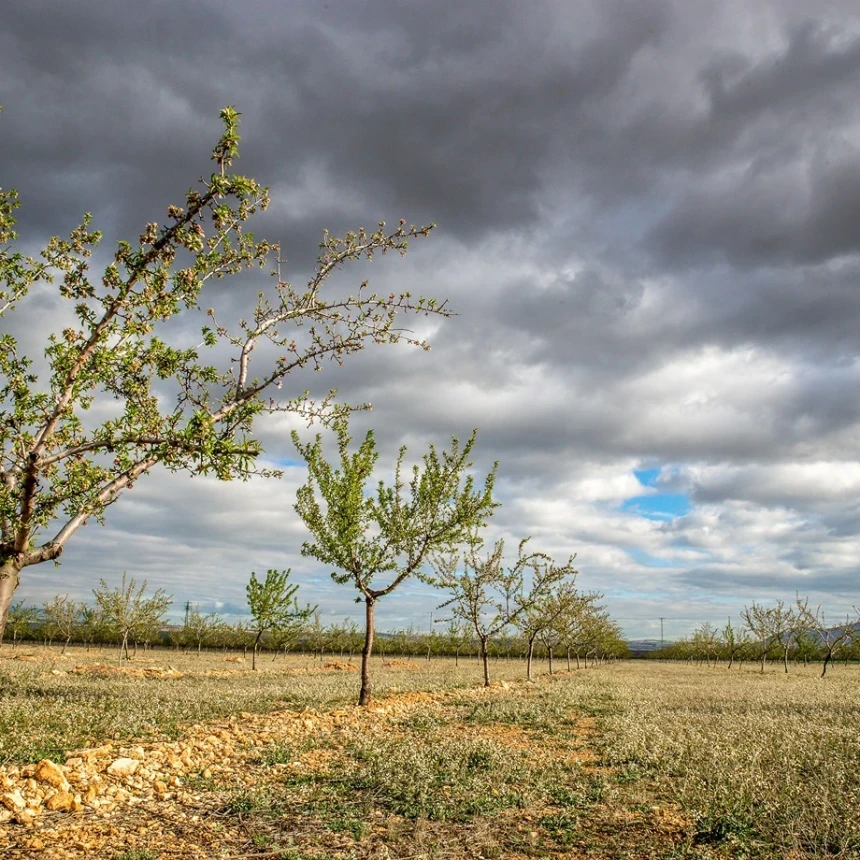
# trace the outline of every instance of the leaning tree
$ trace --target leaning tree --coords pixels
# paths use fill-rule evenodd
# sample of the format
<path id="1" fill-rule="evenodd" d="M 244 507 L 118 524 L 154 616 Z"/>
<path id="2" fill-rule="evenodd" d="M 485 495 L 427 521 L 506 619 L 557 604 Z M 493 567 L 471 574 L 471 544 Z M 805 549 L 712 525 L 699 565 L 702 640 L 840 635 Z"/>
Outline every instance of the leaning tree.
<path id="1" fill-rule="evenodd" d="M 71 537 L 89 520 L 103 522 L 107 508 L 158 464 L 169 470 L 214 475 L 223 480 L 278 473 L 255 465 L 262 448 L 253 434 L 254 419 L 262 413 L 288 412 L 325 421 L 342 412 L 329 395 L 316 402 L 298 386 L 283 396 L 272 390 L 303 368 L 318 369 L 325 360 L 340 362 L 370 342 L 425 344 L 394 324 L 400 311 L 450 315 L 444 305 L 406 293 L 371 294 L 365 282 L 350 296 L 324 289 L 331 274 L 348 262 L 387 252 L 405 253 L 409 238 L 427 235 L 431 228 L 400 225 L 392 231 L 359 229 L 340 238 L 324 233 L 315 269 L 305 288 L 297 289 L 279 279 L 269 295 L 263 291 L 245 318 L 228 328 L 211 308 L 200 318 L 201 334 L 184 344 L 180 334 L 165 335 L 168 321 L 197 312 L 205 283 L 263 266 L 278 255 L 278 248 L 243 229 L 250 216 L 268 205 L 268 190 L 252 179 L 229 171 L 238 150 L 239 112 L 229 107 L 220 112 L 225 130 L 212 153 L 216 171 L 185 195 L 184 206 L 170 205 L 165 223 L 147 223 L 137 242 L 121 241 L 101 275 L 90 273 L 93 253 L 101 238 L 87 214 L 67 239 L 51 238 L 38 261 L 14 249 L 17 192 L 0 188 L 0 316 L 6 325 L 0 337 L 0 641 L 22 569 L 59 558 Z M 48 336 L 43 357 L 27 356 L 11 332 L 16 313 L 50 296 L 69 304 L 72 323 Z"/>

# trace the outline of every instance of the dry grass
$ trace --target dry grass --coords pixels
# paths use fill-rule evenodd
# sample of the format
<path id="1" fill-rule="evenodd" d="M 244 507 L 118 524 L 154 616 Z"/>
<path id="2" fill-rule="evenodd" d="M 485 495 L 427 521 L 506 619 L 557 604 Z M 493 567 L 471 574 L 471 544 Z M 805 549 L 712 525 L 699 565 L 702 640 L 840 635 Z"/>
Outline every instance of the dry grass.
<path id="1" fill-rule="evenodd" d="M 860 672 L 853 666 L 818 679 L 819 668 L 795 668 L 786 676 L 779 667 L 762 676 L 749 667 L 743 671 L 676 665 L 629 665 L 617 667 L 611 677 L 612 694 L 617 699 L 617 713 L 603 720 L 604 759 L 631 780 L 646 774 L 660 791 L 678 802 L 695 818 L 698 842 L 735 848 L 750 855 L 772 857 L 860 857 Z"/>
<path id="2" fill-rule="evenodd" d="M 240 789 L 211 779 L 199 782 L 200 814 L 214 816 L 227 856 L 282 850 L 285 858 L 527 858 L 651 858 L 663 860 L 734 858 L 846 858 L 860 856 L 860 670 L 841 668 L 819 681 L 816 669 L 768 673 L 649 663 L 620 664 L 524 683 L 522 663 L 494 663 L 495 679 L 517 681 L 485 692 L 479 688 L 480 666 L 470 661 L 383 667 L 378 658 L 373 662 L 377 696 L 398 703 L 389 716 L 376 714 L 373 731 L 351 718 L 336 729 L 312 732 L 302 745 L 275 743 L 255 750 L 242 776 L 254 786 Z M 218 655 L 149 654 L 132 665 L 172 667 L 177 671 L 144 678 L 101 670 L 74 674 L 75 664 L 106 662 L 106 652 L 76 653 L 59 662 L 55 651 L 31 661 L 9 660 L 16 652 L 0 652 L 0 760 L 28 760 L 105 739 L 161 738 L 181 735 L 183 726 L 243 711 L 263 713 L 274 707 L 332 709 L 354 701 L 358 680 L 355 673 L 302 658 L 264 660 L 258 673 Z M 421 690 L 448 690 L 447 695 L 424 695 Z"/>
<path id="3" fill-rule="evenodd" d="M 4 646 L 0 651 L 0 763 L 34 761 L 105 740 L 127 741 L 175 738 L 184 725 L 243 711 L 259 714 L 279 706 L 333 708 L 357 699 L 359 682 L 355 672 L 345 671 L 346 659 L 317 661 L 299 656 L 260 657 L 256 673 L 232 653 L 185 654 L 164 649 L 140 654 L 135 660 L 116 670 L 116 651 L 71 648 L 62 659 L 57 648 Z M 477 661 L 460 660 L 458 668 L 446 659 L 384 666 L 377 656 L 371 664 L 376 698 L 410 690 L 449 689 L 477 684 L 481 675 Z M 510 679 L 523 674 L 519 663 L 493 663 L 494 679 Z M 147 666 L 174 671 L 149 672 L 153 677 L 139 677 Z"/>

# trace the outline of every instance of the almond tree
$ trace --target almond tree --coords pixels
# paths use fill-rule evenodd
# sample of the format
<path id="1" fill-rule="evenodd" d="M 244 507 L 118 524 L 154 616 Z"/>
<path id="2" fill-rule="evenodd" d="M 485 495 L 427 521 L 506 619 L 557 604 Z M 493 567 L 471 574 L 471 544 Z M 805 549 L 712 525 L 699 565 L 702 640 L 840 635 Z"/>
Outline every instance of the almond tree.
<path id="1" fill-rule="evenodd" d="M 708 622 L 704 622 L 694 631 L 691 643 L 695 653 L 701 663 L 703 661 L 710 667 L 712 657 L 714 660 L 714 665 L 716 665 L 716 653 L 718 649 L 719 641 L 719 634 L 715 627 Z"/>
<path id="2" fill-rule="evenodd" d="M 595 602 L 603 598 L 603 594 L 593 593 L 586 596 L 581 613 L 563 638 L 564 644 L 575 652 L 577 668 L 580 669 L 580 656 L 584 657 L 584 667 L 588 669 L 588 659 L 613 650 L 620 644 L 623 644 L 623 638 L 619 627 L 610 617 L 608 612 L 603 605 Z"/>
<path id="3" fill-rule="evenodd" d="M 328 629 L 322 622 L 320 611 L 313 612 L 313 619 L 306 632 L 306 636 L 311 648 L 313 660 L 316 661 L 318 656 L 321 662 L 325 649 L 329 641 L 329 633 Z"/>
<path id="4" fill-rule="evenodd" d="M 270 633 L 270 640 L 273 653 L 271 662 L 275 661 L 282 650 L 285 660 L 289 651 L 301 638 L 306 628 L 308 616 L 299 619 L 298 618 L 296 623 L 280 627 L 274 628 Z"/>
<path id="5" fill-rule="evenodd" d="M 504 565 L 504 541 L 500 539 L 486 555 L 481 555 L 482 542 L 473 536 L 468 549 L 435 556 L 434 563 L 436 574 L 433 583 L 452 592 L 453 596 L 438 608 L 449 607 L 454 618 L 467 622 L 474 630 L 479 643 L 483 672 L 484 686 L 490 686 L 488 643 L 508 626 L 514 624 L 572 570 L 573 556 L 566 565 L 556 565 L 547 554 L 538 552 L 526 553 L 527 538 L 519 543 L 517 560 L 509 568 Z"/>
<path id="6" fill-rule="evenodd" d="M 63 641 L 61 655 L 65 653 L 71 639 L 79 625 L 81 610 L 81 606 L 66 595 L 56 595 L 52 601 L 43 605 L 44 626 L 50 633 L 49 639 L 57 638 Z"/>
<path id="7" fill-rule="evenodd" d="M 759 648 L 761 664 L 761 673 L 764 674 L 767 656 L 771 643 L 771 636 L 768 609 L 754 601 L 749 607 L 745 607 L 741 612 L 741 616 L 750 635 L 757 643 Z"/>
<path id="8" fill-rule="evenodd" d="M 199 609 L 195 607 L 189 611 L 183 632 L 183 638 L 188 642 L 193 642 L 196 646 L 197 656 L 201 654 L 203 643 L 209 640 L 220 623 L 220 619 L 217 613 L 201 613 Z"/>
<path id="9" fill-rule="evenodd" d="M 253 620 L 250 628 L 254 635 L 252 658 L 252 670 L 256 670 L 256 661 L 260 643 L 265 632 L 279 632 L 293 640 L 304 627 L 308 619 L 316 613 L 317 607 L 307 605 L 304 609 L 300 608 L 295 595 L 300 586 L 289 583 L 290 569 L 280 571 L 271 569 L 267 571 L 265 580 L 259 581 L 254 571 L 246 588 L 248 603 Z"/>
<path id="10" fill-rule="evenodd" d="M 761 650 L 761 672 L 764 673 L 767 655 L 772 646 L 778 644 L 783 654 L 784 673 L 788 674 L 788 655 L 795 635 L 802 627 L 802 614 L 796 613 L 780 599 L 773 607 L 767 608 L 753 602 L 750 607 L 745 607 L 741 614 L 746 625 L 755 639 L 759 642 Z"/>
<path id="11" fill-rule="evenodd" d="M 365 605 L 365 637 L 362 651 L 360 705 L 367 705 L 372 693 L 369 668 L 375 633 L 374 615 L 377 602 L 391 594 L 410 577 L 431 581 L 423 569 L 431 554 L 454 551 L 487 520 L 496 504 L 492 500 L 495 466 L 480 486 L 469 473 L 476 433 L 463 446 L 453 437 L 450 449 L 438 452 L 433 444 L 413 468 L 410 481 L 403 476 L 406 447 L 401 447 L 394 469 L 394 483 L 378 482 L 375 494 L 366 489 L 378 458 L 373 431 L 369 431 L 356 452 L 350 453 L 350 439 L 346 420 L 338 420 L 335 426 L 338 442 L 339 468 L 324 458 L 320 434 L 313 443 L 303 444 L 295 431 L 293 441 L 309 468 L 308 483 L 299 489 L 295 507 L 314 539 L 303 544 L 302 553 L 336 569 L 330 574 L 336 583 L 352 585 Z M 389 576 L 386 585 L 377 584 L 379 576 Z"/>
<path id="12" fill-rule="evenodd" d="M 589 631 L 586 620 L 595 609 L 597 602 L 603 598 L 603 594 L 595 592 L 581 595 L 579 600 L 571 604 L 565 612 L 556 620 L 555 625 L 559 633 L 559 643 L 566 651 L 567 670 L 571 672 L 571 653 L 573 650 L 576 660 L 576 668 L 580 669 L 580 657 L 583 649 L 586 645 L 586 638 Z"/>
<path id="13" fill-rule="evenodd" d="M 820 606 L 813 612 L 808 607 L 808 602 L 801 603 L 798 599 L 798 610 L 803 619 L 806 629 L 814 634 L 824 656 L 822 669 L 820 677 L 824 678 L 829 665 L 835 657 L 857 634 L 857 625 L 850 622 L 847 615 L 844 625 L 833 625 L 827 619 Z"/>
<path id="14" fill-rule="evenodd" d="M 580 614 L 591 605 L 596 596 L 592 595 L 584 595 L 578 592 L 573 582 L 563 584 L 551 594 L 547 609 L 547 613 L 550 620 L 549 624 L 539 631 L 538 638 L 547 653 L 549 674 L 553 675 L 553 660 L 555 649 L 563 644 L 566 634 L 568 625 L 566 619 L 570 616 Z M 570 662 L 568 653 L 568 672 L 570 669 Z M 578 571 L 573 571 L 574 577 Z"/>
<path id="15" fill-rule="evenodd" d="M 87 653 L 89 652 L 93 643 L 105 633 L 105 624 L 103 616 L 99 608 L 90 606 L 83 604 L 80 611 L 78 630 L 78 635 L 80 639 L 86 646 Z"/>
<path id="16" fill-rule="evenodd" d="M 461 619 L 456 618 L 452 618 L 447 620 L 444 637 L 447 652 L 449 656 L 452 650 L 455 657 L 455 667 L 459 666 L 459 656 L 460 652 L 464 646 L 468 646 L 472 641 L 473 635 L 470 625 Z M 437 623 L 445 620 L 443 619 L 438 619 Z"/>
<path id="17" fill-rule="evenodd" d="M 562 615 L 571 608 L 577 597 L 574 581 L 570 580 L 558 583 L 556 587 L 548 589 L 525 610 L 521 613 L 515 624 L 525 638 L 527 647 L 526 658 L 527 680 L 532 681 L 532 667 L 535 642 L 540 637 L 547 650 L 550 674 L 552 674 L 552 652 L 560 637 L 555 627 Z M 578 572 L 573 568 L 574 556 L 571 556 L 567 565 L 566 576 L 575 578 Z"/>
<path id="18" fill-rule="evenodd" d="M 103 578 L 98 586 L 93 592 L 105 629 L 114 635 L 120 642 L 119 655 L 119 663 L 124 657 L 129 660 L 128 645 L 130 636 L 135 643 L 149 632 L 162 623 L 163 617 L 172 603 L 172 597 L 159 588 L 151 597 L 144 597 L 148 581 L 143 581 L 138 589 L 135 578 L 127 579 L 127 573 L 123 572 L 121 586 L 112 589 Z"/>
<path id="19" fill-rule="evenodd" d="M 317 402 L 292 381 L 297 370 L 319 368 L 327 359 L 340 363 L 370 342 L 425 344 L 394 324 L 400 311 L 449 316 L 444 303 L 403 294 L 371 295 L 365 281 L 353 295 L 335 295 L 324 289 L 331 274 L 348 262 L 387 252 L 405 254 L 409 238 L 427 235 L 432 226 L 363 229 L 335 238 L 324 231 L 316 266 L 307 285 L 299 290 L 281 280 L 277 247 L 244 230 L 248 218 L 268 205 L 268 190 L 252 179 L 229 171 L 238 153 L 239 113 L 230 106 L 221 112 L 224 131 L 213 151 L 214 173 L 185 195 L 183 205 L 169 205 L 165 223 L 147 223 L 137 242 L 121 241 L 101 275 L 89 272 L 93 254 L 101 239 L 87 214 L 67 239 L 51 238 L 38 261 L 14 250 L 17 192 L 0 188 L 0 317 L 14 324 L 17 310 L 55 296 L 68 304 L 75 323 L 49 335 L 38 362 L 23 353 L 8 324 L 0 339 L 0 639 L 23 568 L 59 559 L 71 537 L 90 519 L 103 524 L 107 508 L 158 464 L 172 472 L 211 475 L 223 480 L 279 473 L 255 466 L 262 447 L 252 431 L 260 413 L 286 412 L 327 421 L 344 410 L 328 396 Z M 200 335 L 191 341 L 170 343 L 161 337 L 170 319 L 195 315 L 206 283 L 271 263 L 278 280 L 269 295 L 261 291 L 255 308 L 231 328 L 219 321 L 211 308 L 201 319 Z M 282 398 L 277 391 L 286 380 L 290 389 Z"/>
<path id="20" fill-rule="evenodd" d="M 747 630 L 743 628 L 737 629 L 733 628 L 730 617 L 726 625 L 720 633 L 721 650 L 728 659 L 727 669 L 731 669 L 737 655 L 742 653 L 749 643 L 749 638 Z"/>
<path id="21" fill-rule="evenodd" d="M 9 618 L 8 629 L 12 634 L 12 640 L 13 648 L 17 646 L 17 642 L 21 635 L 30 631 L 33 625 L 38 621 L 39 615 L 39 611 L 37 607 L 33 606 L 25 606 L 23 601 L 19 601 L 9 609 Z"/>

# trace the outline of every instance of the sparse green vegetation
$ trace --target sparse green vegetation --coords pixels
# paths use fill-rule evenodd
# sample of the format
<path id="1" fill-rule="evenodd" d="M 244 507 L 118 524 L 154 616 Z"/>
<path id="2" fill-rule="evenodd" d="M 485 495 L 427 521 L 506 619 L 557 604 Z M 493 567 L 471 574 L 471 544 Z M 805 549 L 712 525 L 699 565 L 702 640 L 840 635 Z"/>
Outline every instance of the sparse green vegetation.
<path id="1" fill-rule="evenodd" d="M 697 842 L 745 850 L 748 856 L 784 857 L 794 850 L 801 857 L 851 857 L 860 854 L 860 825 L 855 814 L 860 805 L 860 738 L 856 730 L 860 722 L 859 674 L 855 666 L 820 681 L 818 667 L 798 668 L 786 676 L 781 665 L 762 676 L 751 668 L 743 672 L 673 665 L 627 666 L 613 670 L 611 685 L 617 701 L 616 712 L 603 721 L 604 756 L 608 764 L 623 769 L 640 769 L 694 818 Z"/>
<path id="2" fill-rule="evenodd" d="M 131 849 L 116 855 L 115 856 L 114 860 L 157 860 L 157 855 L 153 850 L 143 848 L 145 849 Z"/>

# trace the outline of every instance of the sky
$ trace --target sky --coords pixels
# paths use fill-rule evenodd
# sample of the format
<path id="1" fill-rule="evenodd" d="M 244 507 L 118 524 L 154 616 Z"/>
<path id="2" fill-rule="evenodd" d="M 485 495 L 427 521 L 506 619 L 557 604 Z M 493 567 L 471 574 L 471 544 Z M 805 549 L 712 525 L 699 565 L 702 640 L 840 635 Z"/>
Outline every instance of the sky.
<path id="1" fill-rule="evenodd" d="M 720 626 L 750 603 L 805 596 L 836 619 L 860 603 L 860 158 L 860 7 L 852 0 L 582 0 L 578 2 L 293 0 L 88 2 L 33 0 L 6 8 L 0 40 L 0 185 L 19 189 L 19 243 L 31 253 L 74 227 L 85 210 L 104 233 L 103 263 L 119 238 L 133 239 L 210 169 L 209 154 L 220 132 L 218 111 L 230 103 L 242 113 L 240 171 L 271 187 L 272 205 L 252 225 L 257 235 L 282 243 L 286 279 L 299 286 L 309 279 L 322 229 L 342 231 L 380 221 L 439 225 L 406 256 L 372 263 L 372 286 L 445 298 L 458 315 L 443 321 L 411 321 L 433 349 L 375 346 L 320 378 L 292 377 L 293 392 L 337 386 L 341 402 L 374 406 L 352 418 L 355 437 L 374 427 L 383 472 L 403 443 L 416 455 L 477 428 L 476 471 L 499 461 L 496 511 L 487 538 L 505 537 L 512 553 L 522 536 L 560 560 L 575 552 L 581 588 L 604 593 L 606 606 L 631 638 L 685 635 L 705 620 Z M 18 596 L 36 604 L 59 593 L 86 600 L 101 577 L 114 584 L 123 572 L 173 593 L 178 612 L 187 600 L 232 618 L 242 614 L 249 572 L 291 567 L 302 600 L 318 604 L 326 622 L 359 615 L 352 590 L 331 583 L 328 570 L 300 554 L 307 535 L 292 507 L 304 474 L 288 435 L 298 422 L 282 415 L 258 425 L 267 463 L 284 466 L 284 479 L 226 483 L 155 470 L 109 509 L 105 527 L 92 523 L 71 539 L 60 564 L 25 568 Z M 66 311 L 49 287 L 42 287 L 24 311 L 0 321 L 37 358 Z M 378 627 L 427 629 L 445 596 L 409 582 L 378 608 Z M 262 274 L 213 287 L 218 306 L 239 320 L 272 281 Z"/>

